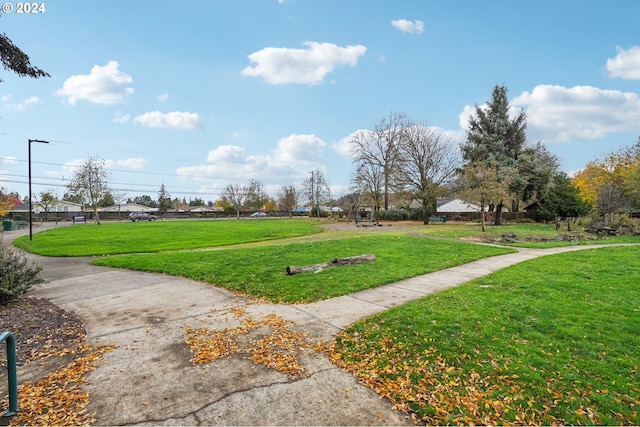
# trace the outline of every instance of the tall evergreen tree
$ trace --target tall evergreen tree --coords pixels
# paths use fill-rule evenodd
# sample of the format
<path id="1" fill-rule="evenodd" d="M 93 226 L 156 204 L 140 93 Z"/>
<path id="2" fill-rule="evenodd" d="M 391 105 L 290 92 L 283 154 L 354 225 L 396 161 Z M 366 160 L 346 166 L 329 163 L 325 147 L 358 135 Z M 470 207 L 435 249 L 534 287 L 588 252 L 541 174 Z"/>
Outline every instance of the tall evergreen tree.
<path id="1" fill-rule="evenodd" d="M 557 218 L 566 218 L 569 232 L 571 219 L 587 214 L 590 209 L 590 204 L 583 199 L 580 195 L 579 189 L 565 173 L 559 173 L 554 176 L 552 186 L 546 195 L 538 204 L 538 215 L 540 219 L 549 220 Z"/>
<path id="2" fill-rule="evenodd" d="M 166 188 L 164 183 L 162 183 L 158 194 L 158 209 L 160 214 L 163 214 L 167 212 L 167 210 L 171 208 L 172 202 L 171 197 L 169 193 Z"/>
<path id="3" fill-rule="evenodd" d="M 464 161 L 466 165 L 481 162 L 488 164 L 495 161 L 497 169 L 497 175 L 499 179 L 503 174 L 501 170 L 505 169 L 517 168 L 519 159 L 525 146 L 526 136 L 525 132 L 526 126 L 526 113 L 521 111 L 512 119 L 509 113 L 510 108 L 507 96 L 508 92 L 507 87 L 496 85 L 493 90 L 491 99 L 485 108 L 476 105 L 475 114 L 470 117 L 466 140 L 461 147 Z M 501 224 L 501 212 L 506 200 L 499 200 L 496 205 L 495 224 Z"/>

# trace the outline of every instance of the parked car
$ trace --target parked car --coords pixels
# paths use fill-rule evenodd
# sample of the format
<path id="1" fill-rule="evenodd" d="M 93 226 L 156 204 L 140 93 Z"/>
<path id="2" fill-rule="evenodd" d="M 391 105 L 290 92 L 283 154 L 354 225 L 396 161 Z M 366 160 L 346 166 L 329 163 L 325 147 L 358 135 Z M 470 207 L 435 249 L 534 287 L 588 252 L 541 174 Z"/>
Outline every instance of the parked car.
<path id="1" fill-rule="evenodd" d="M 155 221 L 157 218 L 157 216 L 148 213 L 142 212 L 133 212 L 129 214 L 129 219 L 134 222 L 139 221 Z"/>
<path id="2" fill-rule="evenodd" d="M 258 211 L 260 212 L 251 213 L 250 217 L 255 218 L 266 217 L 268 216 L 267 213 Z"/>

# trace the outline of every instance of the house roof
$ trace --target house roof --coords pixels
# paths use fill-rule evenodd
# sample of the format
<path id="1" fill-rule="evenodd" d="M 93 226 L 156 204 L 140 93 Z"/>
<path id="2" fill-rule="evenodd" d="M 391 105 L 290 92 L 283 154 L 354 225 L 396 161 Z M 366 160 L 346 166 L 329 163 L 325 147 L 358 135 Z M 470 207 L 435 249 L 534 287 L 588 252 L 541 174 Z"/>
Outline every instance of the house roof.
<path id="1" fill-rule="evenodd" d="M 437 208 L 437 212 L 440 213 L 454 212 L 458 213 L 471 212 L 480 212 L 481 210 L 480 206 L 474 204 L 460 199 L 442 199 L 438 201 Z M 485 206 L 485 211 L 487 208 Z"/>
<path id="2" fill-rule="evenodd" d="M 441 198 L 436 201 L 437 213 L 451 213 L 476 212 L 480 212 L 480 207 L 472 203 L 467 202 L 461 199 L 455 198 Z M 412 209 L 418 209 L 422 208 L 422 204 L 419 200 L 414 199 L 409 206 Z M 485 206 L 485 210 L 487 209 Z"/>
<path id="3" fill-rule="evenodd" d="M 212 212 L 215 211 L 207 206 L 198 206 L 190 209 L 188 210 L 191 212 Z"/>
<path id="4" fill-rule="evenodd" d="M 74 202 L 67 201 L 61 200 L 63 201 L 55 201 L 50 204 L 49 208 L 61 206 L 67 206 L 71 208 L 77 208 L 77 212 L 82 210 L 82 205 Z M 29 204 L 20 203 L 15 205 L 14 205 L 10 212 L 29 212 Z M 43 205 L 37 202 L 32 202 L 32 208 L 34 212 L 44 210 Z"/>
<path id="5" fill-rule="evenodd" d="M 106 212 L 149 212 L 154 212 L 158 210 L 157 208 L 150 208 L 149 206 L 132 203 L 125 203 L 127 204 L 114 205 L 102 208 L 101 211 Z"/>

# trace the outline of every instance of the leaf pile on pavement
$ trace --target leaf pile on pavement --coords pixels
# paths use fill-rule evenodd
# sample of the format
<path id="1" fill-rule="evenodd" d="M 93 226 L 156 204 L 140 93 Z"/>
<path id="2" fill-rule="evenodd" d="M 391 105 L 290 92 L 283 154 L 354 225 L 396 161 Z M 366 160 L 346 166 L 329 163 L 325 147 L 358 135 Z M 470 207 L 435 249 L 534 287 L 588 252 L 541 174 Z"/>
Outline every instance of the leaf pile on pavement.
<path id="1" fill-rule="evenodd" d="M 196 328 L 186 328 L 187 338 L 185 343 L 190 346 L 193 356 L 191 360 L 193 364 L 205 364 L 221 358 L 236 354 L 242 355 L 247 359 L 287 375 L 291 378 L 299 378 L 305 374 L 305 368 L 298 358 L 299 353 L 308 349 L 318 350 L 319 345 L 313 345 L 307 341 L 307 333 L 290 329 L 295 323 L 284 319 L 273 313 L 257 318 L 250 316 L 245 308 L 239 307 L 228 311 L 240 322 L 238 326 L 219 329 Z M 248 335 L 250 339 L 238 339 Z M 228 316 L 226 312 L 219 316 Z"/>
<path id="2" fill-rule="evenodd" d="M 74 359 L 37 382 L 25 382 L 18 387 L 19 411 L 10 421 L 11 425 L 79 426 L 92 424 L 96 421 L 93 414 L 88 414 L 86 408 L 89 403 L 89 393 L 82 391 L 82 385 L 86 383 L 85 374 L 97 368 L 104 353 L 114 348 L 113 346 L 99 346 L 94 348 L 90 345 L 84 344 L 72 350 L 69 349 L 61 353 L 74 354 Z M 8 407 L 8 401 L 6 400 L 0 403 L 4 407 Z"/>

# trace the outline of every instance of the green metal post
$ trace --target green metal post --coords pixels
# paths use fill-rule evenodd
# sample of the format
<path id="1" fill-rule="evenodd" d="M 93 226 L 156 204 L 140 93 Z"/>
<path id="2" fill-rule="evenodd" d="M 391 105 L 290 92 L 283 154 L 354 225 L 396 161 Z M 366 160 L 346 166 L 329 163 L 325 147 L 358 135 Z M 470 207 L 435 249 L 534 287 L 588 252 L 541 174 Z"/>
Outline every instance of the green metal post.
<path id="1" fill-rule="evenodd" d="M 18 411 L 17 369 L 16 350 L 16 343 L 14 335 L 10 332 L 5 332 L 0 335 L 0 343 L 6 340 L 7 352 L 7 368 L 8 380 L 9 402 L 9 409 L 3 412 L 1 416 L 8 417 L 15 416 Z"/>

